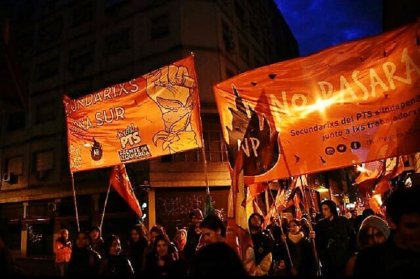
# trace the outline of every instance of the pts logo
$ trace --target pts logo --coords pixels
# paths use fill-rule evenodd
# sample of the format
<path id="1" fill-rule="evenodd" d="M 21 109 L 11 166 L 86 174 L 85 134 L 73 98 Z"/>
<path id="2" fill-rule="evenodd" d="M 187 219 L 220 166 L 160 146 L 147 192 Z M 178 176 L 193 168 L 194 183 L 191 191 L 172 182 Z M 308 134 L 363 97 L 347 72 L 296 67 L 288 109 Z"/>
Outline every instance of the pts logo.
<path id="1" fill-rule="evenodd" d="M 134 124 L 130 124 L 125 130 L 121 131 L 117 131 L 117 136 L 120 140 L 120 141 L 121 146 L 124 150 L 126 147 L 128 143 L 130 147 L 131 146 L 141 143 L 141 139 L 138 127 L 134 126 Z"/>

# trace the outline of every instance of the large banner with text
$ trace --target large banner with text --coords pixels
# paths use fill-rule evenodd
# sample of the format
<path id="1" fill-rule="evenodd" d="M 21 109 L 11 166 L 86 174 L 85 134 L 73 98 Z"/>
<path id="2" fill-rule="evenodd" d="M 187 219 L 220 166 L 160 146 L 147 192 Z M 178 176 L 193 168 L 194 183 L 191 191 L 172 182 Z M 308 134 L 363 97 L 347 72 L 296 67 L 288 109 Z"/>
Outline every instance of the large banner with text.
<path id="1" fill-rule="evenodd" d="M 71 173 L 79 171 L 112 166 L 123 163 L 128 163 L 180 152 L 201 147 L 202 143 L 202 137 L 198 86 L 194 64 L 194 58 L 191 56 L 124 83 L 111 86 L 97 92 L 75 99 L 64 96 L 63 100 L 66 114 L 69 161 Z"/>
<path id="2" fill-rule="evenodd" d="M 239 149 L 243 150 L 245 155 L 244 166 L 245 183 L 252 183 L 322 171 L 419 151 L 420 127 L 420 23 L 418 22 L 378 36 L 348 43 L 328 49 L 310 56 L 277 63 L 246 72 L 215 85 L 214 90 L 224 137 L 228 147 L 229 159 L 231 166 Z"/>

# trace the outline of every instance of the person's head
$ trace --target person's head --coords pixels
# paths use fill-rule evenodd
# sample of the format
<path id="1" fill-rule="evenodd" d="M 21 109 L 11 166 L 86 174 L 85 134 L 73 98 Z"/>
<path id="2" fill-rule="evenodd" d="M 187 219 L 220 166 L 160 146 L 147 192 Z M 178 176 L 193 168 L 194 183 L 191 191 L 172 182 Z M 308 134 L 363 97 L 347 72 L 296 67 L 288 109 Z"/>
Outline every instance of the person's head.
<path id="1" fill-rule="evenodd" d="M 92 240 L 94 241 L 100 238 L 101 236 L 101 230 L 99 226 L 94 226 L 90 231 L 89 235 Z"/>
<path id="2" fill-rule="evenodd" d="M 386 213 L 393 228 L 395 228 L 395 237 L 394 239 L 397 246 L 403 249 L 420 252 L 420 185 L 413 185 L 413 187 L 398 189 L 391 193 L 385 204 L 386 206 Z"/>
<path id="3" fill-rule="evenodd" d="M 242 262 L 234 250 L 227 244 L 223 242 L 217 242 L 205 246 L 199 250 L 195 259 L 194 264 L 192 268 L 192 274 L 194 277 L 201 278 L 203 277 L 208 278 L 224 278 L 228 277 L 237 278 L 244 278 L 248 276 L 243 266 Z"/>
<path id="4" fill-rule="evenodd" d="M 121 252 L 121 243 L 119 237 L 116 235 L 112 235 L 108 237 L 105 243 L 105 247 L 107 255 L 119 255 Z"/>
<path id="5" fill-rule="evenodd" d="M 191 220 L 191 223 L 196 225 L 200 223 L 203 219 L 203 214 L 201 210 L 197 208 L 195 209 L 194 209 L 190 212 L 189 216 Z"/>
<path id="6" fill-rule="evenodd" d="M 164 228 L 160 225 L 154 225 L 150 230 L 150 239 L 151 243 L 154 243 L 157 236 L 164 235 L 166 234 Z"/>
<path id="7" fill-rule="evenodd" d="M 183 229 L 177 229 L 176 235 L 175 237 L 175 241 L 178 243 L 186 242 L 187 238 L 187 230 Z"/>
<path id="8" fill-rule="evenodd" d="M 68 240 L 69 236 L 69 231 L 66 229 L 61 229 L 60 231 L 60 235 L 64 240 Z"/>
<path id="9" fill-rule="evenodd" d="M 362 223 L 359 230 L 357 237 L 358 243 L 360 249 L 371 246 L 383 243 L 387 240 L 390 234 L 389 228 L 387 224 L 384 220 L 377 216 L 371 215 L 366 218 Z"/>
<path id="10" fill-rule="evenodd" d="M 329 219 L 333 217 L 334 216 L 338 216 L 338 213 L 336 203 L 331 200 L 326 200 L 322 202 L 321 205 L 322 214 L 325 219 Z"/>
<path id="11" fill-rule="evenodd" d="M 374 209 L 369 208 L 365 208 L 362 213 L 362 215 L 363 219 L 367 218 L 367 217 L 375 214 L 376 213 L 372 210 Z"/>
<path id="12" fill-rule="evenodd" d="M 169 253 L 170 242 L 167 236 L 165 235 L 160 235 L 156 237 L 156 238 L 153 245 L 153 253 L 159 257 L 163 257 L 168 255 Z"/>
<path id="13" fill-rule="evenodd" d="M 288 228 L 290 233 L 293 234 L 299 234 L 301 231 L 302 227 L 301 222 L 297 219 L 292 219 L 288 224 Z"/>
<path id="14" fill-rule="evenodd" d="M 77 234 L 75 243 L 77 248 L 81 248 L 79 249 L 85 248 L 89 246 L 90 242 L 89 236 L 87 232 L 78 232 Z"/>
<path id="15" fill-rule="evenodd" d="M 224 224 L 220 219 L 220 218 L 215 215 L 209 215 L 201 222 L 200 227 L 202 236 L 205 243 L 208 244 L 223 241 L 226 235 L 226 228 Z"/>
<path id="16" fill-rule="evenodd" d="M 264 221 L 264 217 L 261 215 L 257 213 L 252 213 L 254 214 L 251 214 L 248 220 L 248 226 L 251 233 L 256 233 L 262 230 L 262 225 Z"/>
<path id="17" fill-rule="evenodd" d="M 141 224 L 136 224 L 135 227 L 134 225 L 130 231 L 130 241 L 134 242 L 138 242 L 141 238 L 145 238 L 145 233 L 143 228 Z"/>

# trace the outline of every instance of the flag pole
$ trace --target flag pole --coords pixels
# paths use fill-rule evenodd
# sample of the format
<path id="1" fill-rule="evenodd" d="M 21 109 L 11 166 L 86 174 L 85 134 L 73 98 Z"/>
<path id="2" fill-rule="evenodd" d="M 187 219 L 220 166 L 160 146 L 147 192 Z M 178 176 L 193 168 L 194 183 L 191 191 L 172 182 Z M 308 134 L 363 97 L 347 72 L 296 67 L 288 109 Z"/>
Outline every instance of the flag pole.
<path id="1" fill-rule="evenodd" d="M 273 205 L 276 212 L 280 219 L 278 220 L 280 220 L 279 225 L 280 223 L 280 230 L 283 236 L 284 235 L 285 235 L 282 224 L 281 217 L 282 215 L 280 211 L 280 214 L 276 205 L 276 200 L 275 200 L 273 195 L 271 191 L 268 186 L 268 188 L 269 189 L 265 190 L 269 192 L 273 201 Z M 290 252 L 287 242 L 288 241 L 284 241 L 284 243 L 291 268 L 293 268 L 294 267 Z M 280 187 L 279 190 L 280 192 Z"/>
<path id="2" fill-rule="evenodd" d="M 306 197 L 305 190 L 304 188 L 307 186 L 310 187 L 307 185 L 303 185 L 303 181 L 302 176 L 299 176 L 301 182 L 302 188 L 304 190 L 303 195 L 304 202 L 306 206 L 304 206 L 304 208 L 308 216 L 307 224 L 310 230 L 310 231 L 314 231 L 312 224 L 312 219 L 310 213 L 308 209 L 308 203 Z M 311 238 L 311 241 L 313 252 L 317 267 L 317 276 L 321 276 L 321 271 L 319 259 L 316 246 L 315 239 Z M 310 188 L 309 190 L 309 194 L 311 195 Z"/>
<path id="3" fill-rule="evenodd" d="M 75 187 L 74 178 L 73 172 L 71 172 L 71 178 L 72 186 L 73 196 L 75 211 L 77 227 L 78 232 L 80 232 L 79 216 L 78 211 L 76 195 Z"/>
<path id="4" fill-rule="evenodd" d="M 107 204 L 109 195 L 110 193 L 111 185 L 111 181 L 110 181 L 108 186 L 107 193 L 105 198 L 104 205 L 101 217 L 100 225 L 99 226 L 102 232 L 102 227 L 105 214 Z"/>
<path id="5" fill-rule="evenodd" d="M 201 132 L 201 137 L 202 149 L 201 147 L 202 152 L 204 168 L 205 177 L 206 193 L 206 194 L 210 194 L 209 184 L 208 177 L 208 166 L 205 149 L 204 134 L 203 126 L 202 124 L 201 109 L 199 109 L 200 113 L 199 115 L 200 119 L 199 123 Z M 191 51 L 190 54 L 194 60 L 195 62 L 195 56 L 194 52 Z M 200 107 L 200 101 L 198 101 L 197 104 Z M 196 79 L 198 83 L 198 78 L 196 78 Z"/>

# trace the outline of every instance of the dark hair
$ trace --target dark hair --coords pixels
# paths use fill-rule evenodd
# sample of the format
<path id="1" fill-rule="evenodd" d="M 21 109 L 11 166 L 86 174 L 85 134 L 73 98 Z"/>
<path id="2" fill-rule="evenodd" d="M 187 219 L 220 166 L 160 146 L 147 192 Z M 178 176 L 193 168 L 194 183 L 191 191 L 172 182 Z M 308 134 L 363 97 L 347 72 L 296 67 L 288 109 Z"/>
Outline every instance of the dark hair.
<path id="1" fill-rule="evenodd" d="M 101 237 L 101 228 L 98 226 L 93 226 L 90 231 L 90 232 L 97 231 L 99 232 L 99 237 Z"/>
<path id="2" fill-rule="evenodd" d="M 119 236 L 113 234 L 109 236 L 108 236 L 105 241 L 105 253 L 108 257 L 110 248 L 112 245 L 113 241 L 121 239 L 119 237 Z"/>
<path id="3" fill-rule="evenodd" d="M 248 220 L 248 228 L 252 227 L 251 226 L 251 220 L 252 220 L 254 216 L 258 216 L 260 219 L 262 225 L 264 222 L 264 218 L 261 214 L 257 213 L 252 213 L 254 214 L 251 214 Z"/>
<path id="4" fill-rule="evenodd" d="M 321 201 L 321 206 L 323 205 L 327 205 L 330 209 L 332 215 L 334 216 L 338 216 L 337 206 L 335 202 L 331 200 L 326 200 L 322 202 Z"/>
<path id="5" fill-rule="evenodd" d="M 137 224 L 132 227 L 131 230 L 134 230 L 139 234 L 140 238 L 144 238 L 147 239 L 147 230 L 145 226 L 143 225 L 145 224 L 139 223 L 141 224 Z"/>
<path id="6" fill-rule="evenodd" d="M 226 235 L 226 227 L 219 217 L 215 215 L 209 215 L 201 222 L 200 227 L 201 228 L 205 228 L 215 231 L 217 231 L 219 228 L 221 232 L 221 236 L 225 237 Z"/>
<path id="7" fill-rule="evenodd" d="M 155 240 L 153 244 L 153 254 L 156 254 L 157 250 L 157 244 L 159 241 L 163 241 L 167 244 L 168 248 L 168 254 L 170 253 L 170 249 L 171 243 L 167 235 L 165 234 L 161 235 L 158 235 Z"/>
<path id="8" fill-rule="evenodd" d="M 217 243 L 208 244 L 198 251 L 194 264 L 191 270 L 192 275 L 198 278 L 203 277 L 207 277 L 216 278 L 221 277 L 244 278 L 248 276 L 243 266 L 242 262 L 234 250 L 227 244 L 223 242 L 219 242 Z"/>
<path id="9" fill-rule="evenodd" d="M 365 218 L 369 216 L 373 215 L 376 213 L 372 210 L 374 209 L 369 208 L 365 208 L 367 209 L 364 209 L 362 213 L 362 217 Z"/>
<path id="10" fill-rule="evenodd" d="M 302 222 L 298 219 L 295 218 L 291 220 L 288 222 L 288 225 L 290 225 L 290 223 L 294 223 L 298 226 L 302 227 Z"/>
<path id="11" fill-rule="evenodd" d="M 420 186 L 413 186 L 409 188 L 401 188 L 394 191 L 390 195 L 385 203 L 386 207 L 386 212 L 388 216 L 395 224 L 399 224 L 401 217 L 406 214 L 412 214 L 410 213 L 420 214 Z"/>
<path id="12" fill-rule="evenodd" d="M 157 224 L 155 225 L 150 229 L 150 233 L 155 232 L 159 234 L 160 235 L 165 235 L 166 233 L 164 228 L 163 227 L 163 226 Z"/>
<path id="13" fill-rule="evenodd" d="M 194 209 L 190 212 L 189 217 L 191 220 L 194 217 L 199 217 L 197 218 L 203 219 L 203 214 L 201 210 L 197 208 L 195 209 Z"/>

